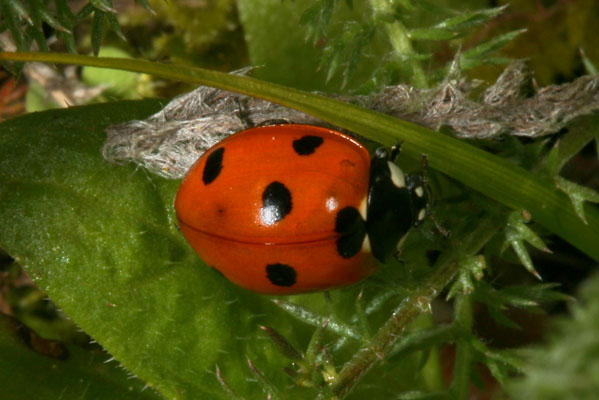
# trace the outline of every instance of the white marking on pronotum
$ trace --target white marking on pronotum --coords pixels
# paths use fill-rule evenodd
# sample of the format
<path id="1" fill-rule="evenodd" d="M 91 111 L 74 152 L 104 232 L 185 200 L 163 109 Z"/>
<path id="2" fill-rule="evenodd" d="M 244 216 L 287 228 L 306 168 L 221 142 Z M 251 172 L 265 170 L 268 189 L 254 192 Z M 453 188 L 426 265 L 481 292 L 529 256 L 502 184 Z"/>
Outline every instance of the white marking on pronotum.
<path id="1" fill-rule="evenodd" d="M 363 220 L 366 221 L 367 217 L 367 196 L 365 196 L 361 202 L 358 210 Z"/>
<path id="2" fill-rule="evenodd" d="M 424 190 L 422 186 L 418 186 L 415 190 L 416 195 L 421 198 L 424 194 Z"/>
<path id="3" fill-rule="evenodd" d="M 388 164 L 391 175 L 391 179 L 394 185 L 399 188 L 403 188 L 406 186 L 405 183 L 405 177 L 403 172 L 398 166 L 393 163 L 389 161 L 388 160 Z"/>

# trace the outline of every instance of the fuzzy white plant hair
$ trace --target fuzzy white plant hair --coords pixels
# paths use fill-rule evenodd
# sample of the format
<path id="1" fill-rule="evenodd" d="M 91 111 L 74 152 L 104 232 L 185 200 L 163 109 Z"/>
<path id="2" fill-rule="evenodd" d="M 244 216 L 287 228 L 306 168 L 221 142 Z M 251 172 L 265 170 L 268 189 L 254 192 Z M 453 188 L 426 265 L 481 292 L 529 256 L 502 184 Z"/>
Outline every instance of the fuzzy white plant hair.
<path id="1" fill-rule="evenodd" d="M 599 75 L 583 76 L 570 83 L 549 86 L 535 91 L 534 84 L 525 62 L 517 61 L 509 65 L 495 82 L 474 99 L 472 94 L 483 82 L 461 78 L 456 62 L 444 81 L 434 88 L 417 89 L 407 85 L 389 86 L 369 96 L 332 96 L 338 99 L 356 104 L 437 130 L 446 126 L 458 138 L 479 139 L 497 138 L 503 135 L 539 137 L 556 133 L 577 117 L 599 110 Z M 204 86 L 200 86 L 193 91 L 173 99 L 162 110 L 142 121 L 133 121 L 110 127 L 107 131 L 107 139 L 102 153 L 108 161 L 118 163 L 134 162 L 161 176 L 174 179 L 181 178 L 196 160 L 209 148 L 231 134 L 249 127 L 281 120 L 294 123 L 330 126 L 326 123 L 305 113 L 256 98 Z M 526 91 L 534 91 L 530 96 Z"/>

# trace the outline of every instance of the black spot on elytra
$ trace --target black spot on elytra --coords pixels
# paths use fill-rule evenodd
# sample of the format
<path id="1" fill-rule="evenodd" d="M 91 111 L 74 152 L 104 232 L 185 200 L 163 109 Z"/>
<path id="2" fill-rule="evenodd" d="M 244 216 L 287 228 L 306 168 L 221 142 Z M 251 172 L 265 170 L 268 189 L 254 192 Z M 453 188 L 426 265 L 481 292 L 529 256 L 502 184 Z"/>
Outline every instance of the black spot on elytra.
<path id="1" fill-rule="evenodd" d="M 284 287 L 288 287 L 293 286 L 296 282 L 297 274 L 294 268 L 285 264 L 277 263 L 275 264 L 270 264 L 266 266 L 266 272 L 268 280 L 274 285 Z"/>
<path id="2" fill-rule="evenodd" d="M 296 153 L 303 156 L 312 154 L 324 141 L 322 137 L 316 136 L 306 135 L 299 139 L 293 141 L 293 148 Z"/>
<path id="3" fill-rule="evenodd" d="M 361 250 L 364 239 L 367 232 L 366 224 L 359 212 L 355 207 L 345 207 L 337 213 L 336 220 L 335 231 L 341 235 L 337 240 L 337 252 L 344 258 L 349 258 L 355 255 Z"/>
<path id="4" fill-rule="evenodd" d="M 278 222 L 291 212 L 292 206 L 292 200 L 290 191 L 285 185 L 277 181 L 274 181 L 267 186 L 262 195 L 263 205 L 261 209 L 261 218 L 263 223 L 270 226 Z"/>
<path id="5" fill-rule="evenodd" d="M 202 179 L 205 185 L 212 183 L 219 175 L 223 167 L 222 161 L 225 148 L 222 147 L 217 149 L 210 154 L 207 159 L 204 167 Z"/>

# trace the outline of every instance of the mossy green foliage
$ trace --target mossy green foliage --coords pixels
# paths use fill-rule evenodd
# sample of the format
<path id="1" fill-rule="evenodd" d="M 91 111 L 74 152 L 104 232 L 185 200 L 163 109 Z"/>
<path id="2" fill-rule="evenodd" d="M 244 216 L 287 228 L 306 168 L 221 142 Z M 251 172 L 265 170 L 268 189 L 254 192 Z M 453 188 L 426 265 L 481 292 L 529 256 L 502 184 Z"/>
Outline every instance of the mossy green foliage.
<path id="1" fill-rule="evenodd" d="M 510 394 L 516 399 L 537 400 L 587 400 L 596 399 L 599 388 L 599 276 L 595 276 L 584 283 L 580 291 L 580 302 L 571 304 L 569 317 L 563 317 L 554 324 L 549 334 L 550 340 L 545 346 L 536 348 L 529 354 L 529 361 L 525 376 L 513 379 L 508 386 Z"/>

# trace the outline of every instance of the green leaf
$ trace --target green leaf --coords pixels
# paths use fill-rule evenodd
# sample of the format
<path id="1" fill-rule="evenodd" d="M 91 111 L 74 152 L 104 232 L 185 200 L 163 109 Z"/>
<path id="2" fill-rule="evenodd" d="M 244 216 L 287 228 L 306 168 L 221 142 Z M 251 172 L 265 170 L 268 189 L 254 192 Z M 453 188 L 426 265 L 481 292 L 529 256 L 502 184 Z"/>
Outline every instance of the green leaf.
<path id="1" fill-rule="evenodd" d="M 39 353 L 45 349 L 37 347 L 28 347 L 24 339 L 29 340 L 31 333 L 27 331 L 17 322 L 0 313 L 0 384 L 3 400 L 52 399 L 114 399 L 157 400 L 163 398 L 154 391 L 145 387 L 145 383 L 137 379 L 132 379 L 129 373 L 115 362 L 107 362 L 111 355 L 95 350 L 87 350 L 71 345 L 61 345 L 58 359 L 47 352 Z"/>
<path id="2" fill-rule="evenodd" d="M 509 32 L 482 43 L 460 54 L 459 63 L 461 69 L 466 70 L 474 68 L 484 64 L 499 63 L 504 63 L 510 60 L 505 58 L 489 58 L 490 55 L 500 49 L 513 40 L 518 36 L 527 30 L 521 29 Z"/>
<path id="3" fill-rule="evenodd" d="M 328 330 L 340 335 L 362 341 L 363 338 L 358 331 L 351 326 L 338 321 L 332 317 L 318 314 L 311 311 L 306 308 L 294 303 L 289 302 L 278 299 L 273 300 L 276 305 L 280 307 L 298 320 L 318 328 L 326 324 Z"/>
<path id="4" fill-rule="evenodd" d="M 6 6 L 11 8 L 18 16 L 26 21 L 32 26 L 33 22 L 30 17 L 29 14 L 23 5 L 21 1 L 17 0 L 9 0 L 6 2 Z M 10 18 L 10 16 L 7 17 Z"/>
<path id="5" fill-rule="evenodd" d="M 520 326 L 505 315 L 504 311 L 510 307 L 514 307 L 526 310 L 530 312 L 542 312 L 541 305 L 548 303 L 560 301 L 569 301 L 573 298 L 554 289 L 559 285 L 552 283 L 521 285 L 510 286 L 500 289 L 495 289 L 488 282 L 482 281 L 477 286 L 474 295 L 476 301 L 486 305 L 491 316 L 499 323 L 505 326 L 515 329 L 520 329 Z"/>
<path id="6" fill-rule="evenodd" d="M 72 33 L 52 16 L 48 11 L 43 8 L 39 8 L 38 12 L 42 20 L 56 30 L 65 33 Z"/>
<path id="7" fill-rule="evenodd" d="M 414 40 L 450 40 L 465 34 L 468 29 L 486 22 L 500 14 L 507 6 L 480 10 L 468 11 L 464 12 L 454 17 L 448 18 L 433 26 L 429 27 L 413 29 L 409 31 L 409 37 Z"/>
<path id="8" fill-rule="evenodd" d="M 334 10 L 338 0 L 319 0 L 316 1 L 302 13 L 299 23 L 308 27 L 306 39 L 309 40 L 311 39 L 314 43 L 326 36 L 326 32 Z"/>
<path id="9" fill-rule="evenodd" d="M 169 398 L 190 399 L 204 398 L 227 399 L 213 372 L 218 363 L 228 383 L 242 392 L 251 394 L 260 388 L 244 379 L 249 372 L 242 358 L 251 342 L 238 340 L 240 336 L 249 336 L 251 320 L 259 303 L 263 313 L 271 305 L 262 298 L 239 290 L 203 264 L 187 244 L 177 229 L 172 204 L 178 182 L 150 176 L 133 166 L 113 166 L 101 158 L 100 151 L 108 125 L 146 116 L 158 110 L 161 103 L 156 101 L 114 103 L 35 113 L 0 124 L 0 246 L 25 268 L 36 282 L 60 308 L 131 372 Z M 262 351 L 253 356 L 260 360 Z"/>
<path id="10" fill-rule="evenodd" d="M 527 249 L 524 244 L 525 241 L 542 251 L 547 252 L 551 252 L 539 236 L 525 224 L 530 220 L 529 216 L 526 221 L 523 216 L 523 212 L 513 211 L 508 218 L 508 222 L 505 228 L 505 246 L 510 245 L 525 268 L 533 275 L 540 280 L 542 279 L 534 267 Z"/>
<path id="11" fill-rule="evenodd" d="M 150 11 L 153 14 L 155 14 L 155 12 L 151 7 L 148 1 L 149 0 L 136 0 L 136 2 L 143 6 L 146 10 Z"/>
<path id="12" fill-rule="evenodd" d="M 593 75 L 597 74 L 598 70 L 594 63 L 590 60 L 586 54 L 586 52 L 581 47 L 580 52 L 581 58 L 587 74 L 592 75 Z"/>
<path id="13" fill-rule="evenodd" d="M 109 24 L 111 28 L 117 35 L 120 39 L 126 42 L 127 40 L 123 33 L 121 29 L 118 21 L 116 15 L 111 13 L 107 13 L 106 16 L 108 20 Z"/>
<path id="14" fill-rule="evenodd" d="M 112 5 L 112 1 L 108 0 L 90 0 L 89 3 L 95 8 L 103 12 L 116 14 L 119 12 L 113 8 Z"/>
<path id="15" fill-rule="evenodd" d="M 25 36 L 22 31 L 19 22 L 19 16 L 23 10 L 20 8 L 14 8 L 14 4 L 18 2 L 14 1 L 12 2 L 0 2 L 0 12 L 5 18 L 6 23 L 9 30 L 13 38 L 14 38 L 17 49 L 21 51 L 26 51 L 29 49 L 29 45 Z"/>
<path id="16" fill-rule="evenodd" d="M 91 41 L 93 54 L 97 56 L 99 53 L 100 47 L 103 39 L 104 31 L 104 22 L 106 13 L 99 10 L 95 10 L 93 16 L 91 32 Z"/>
<path id="17" fill-rule="evenodd" d="M 424 28 L 411 29 L 408 33 L 409 38 L 413 40 L 450 40 L 459 37 L 460 33 L 456 31 L 445 28 L 428 27 Z"/>
<path id="18" fill-rule="evenodd" d="M 483 277 L 486 264 L 484 256 L 480 255 L 470 257 L 460 262 L 460 268 L 454 282 L 448 292 L 447 299 L 451 299 L 457 294 L 469 294 L 473 292 L 475 288 L 475 281 L 480 281 Z"/>
<path id="19" fill-rule="evenodd" d="M 504 11 L 507 7 L 507 4 L 499 7 L 479 10 L 465 11 L 454 17 L 446 19 L 435 26 L 439 28 L 447 28 L 464 30 L 465 29 L 482 24 L 496 17 Z"/>
<path id="20" fill-rule="evenodd" d="M 57 32 L 57 36 L 63 39 L 67 48 L 70 53 L 76 53 L 76 45 L 74 37 L 71 30 L 75 24 L 75 17 L 69 5 L 66 0 L 56 0 L 55 3 L 58 21 L 66 28 L 67 28 L 67 32 Z"/>
<path id="21" fill-rule="evenodd" d="M 554 179 L 557 187 L 568 195 L 571 201 L 577 216 L 586 224 L 588 223 L 585 216 L 584 207 L 585 202 L 599 203 L 599 192 L 588 187 L 583 186 L 567 180 L 557 175 Z"/>

